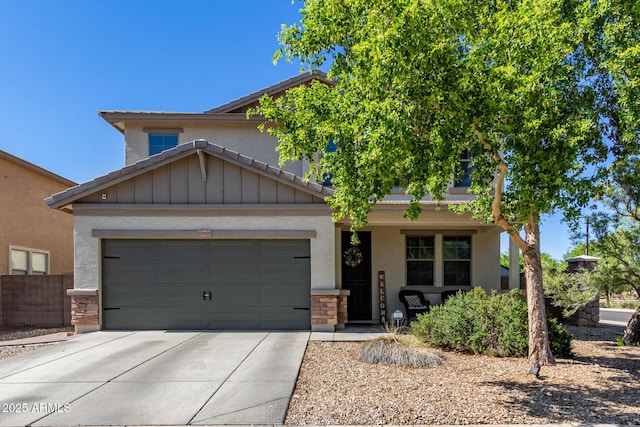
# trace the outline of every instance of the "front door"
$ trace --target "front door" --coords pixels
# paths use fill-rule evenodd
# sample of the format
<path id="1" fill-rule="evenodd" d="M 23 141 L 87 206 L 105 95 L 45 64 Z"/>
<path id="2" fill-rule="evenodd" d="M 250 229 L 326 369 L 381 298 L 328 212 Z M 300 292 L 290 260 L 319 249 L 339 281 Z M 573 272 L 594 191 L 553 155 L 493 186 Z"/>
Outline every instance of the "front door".
<path id="1" fill-rule="evenodd" d="M 343 230 L 341 239 L 342 241 L 342 288 L 350 291 L 350 295 L 347 299 L 348 303 L 348 317 L 349 321 L 372 320 L 372 285 L 371 262 L 371 232 L 358 232 L 360 243 L 354 247 L 351 243 L 351 232 Z"/>

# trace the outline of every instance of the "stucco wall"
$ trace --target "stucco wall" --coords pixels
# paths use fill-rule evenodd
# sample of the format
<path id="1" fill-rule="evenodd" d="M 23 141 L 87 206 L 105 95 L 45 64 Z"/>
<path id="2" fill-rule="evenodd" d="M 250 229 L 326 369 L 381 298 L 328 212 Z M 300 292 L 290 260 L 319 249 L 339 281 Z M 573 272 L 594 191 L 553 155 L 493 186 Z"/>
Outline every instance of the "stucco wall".
<path id="1" fill-rule="evenodd" d="M 311 289 L 335 289 L 334 274 L 334 226 L 329 216 L 321 217 L 190 217 L 120 217 L 75 216 L 75 289 L 100 289 L 100 239 L 91 236 L 92 230 L 198 230 L 202 229 L 215 230 L 314 230 L 317 237 L 310 240 L 311 260 Z"/>
<path id="2" fill-rule="evenodd" d="M 406 235 L 401 231 L 405 228 L 399 226 L 391 227 L 368 227 L 371 232 L 372 244 L 372 311 L 374 319 L 379 319 L 378 298 L 378 282 L 377 275 L 378 271 L 385 271 L 386 281 L 387 315 L 398 309 L 405 310 L 398 298 L 398 293 L 402 287 L 406 287 L 406 259 L 405 250 Z M 477 231 L 469 230 L 472 240 L 472 253 L 471 264 L 472 286 L 480 286 L 488 290 L 495 289 L 500 290 L 500 230 L 495 227 L 490 228 L 480 227 Z M 440 304 L 440 292 L 453 288 L 443 287 L 442 260 L 441 253 L 438 249 L 442 243 L 442 236 L 447 234 L 446 230 L 435 232 L 436 248 L 436 258 L 434 262 L 434 275 L 435 287 L 418 287 L 433 304 Z M 336 252 L 336 275 L 340 277 L 342 265 L 341 253 L 338 248 Z M 424 229 L 432 229 L 427 224 Z M 455 216 L 450 219 L 455 222 Z"/>
<path id="3" fill-rule="evenodd" d="M 278 154 L 275 150 L 278 141 L 269 135 L 258 130 L 255 122 L 244 124 L 236 124 L 216 123 L 208 126 L 200 124 L 192 124 L 182 127 L 183 132 L 178 135 L 179 144 L 199 139 L 205 139 L 214 144 L 220 145 L 274 166 L 278 166 Z M 148 133 L 144 132 L 145 125 L 127 125 L 125 132 L 125 161 L 127 165 L 131 164 L 148 157 Z M 303 177 L 303 164 L 300 160 L 286 165 L 283 169 Z M 157 124 L 152 127 L 158 129 Z"/>
<path id="4" fill-rule="evenodd" d="M 73 216 L 69 214 L 47 207 L 44 203 L 44 199 L 67 188 L 66 185 L 20 166 L 4 159 L 0 159 L 0 222 L 1 226 L 0 241 L 0 274 L 9 274 L 9 245 L 26 248 L 49 251 L 50 274 L 59 274 L 73 272 Z"/>

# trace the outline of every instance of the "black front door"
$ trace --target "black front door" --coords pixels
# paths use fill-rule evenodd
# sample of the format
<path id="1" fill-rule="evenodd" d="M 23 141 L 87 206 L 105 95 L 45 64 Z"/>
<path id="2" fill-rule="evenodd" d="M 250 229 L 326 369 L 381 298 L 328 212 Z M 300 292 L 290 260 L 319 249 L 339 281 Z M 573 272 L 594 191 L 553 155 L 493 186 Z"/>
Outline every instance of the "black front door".
<path id="1" fill-rule="evenodd" d="M 342 243 L 342 285 L 343 289 L 349 290 L 351 295 L 347 298 L 348 304 L 348 321 L 368 320 L 372 320 L 372 286 L 371 263 L 371 232 L 358 232 L 360 243 L 354 247 L 351 243 L 351 232 L 343 230 L 341 239 Z"/>

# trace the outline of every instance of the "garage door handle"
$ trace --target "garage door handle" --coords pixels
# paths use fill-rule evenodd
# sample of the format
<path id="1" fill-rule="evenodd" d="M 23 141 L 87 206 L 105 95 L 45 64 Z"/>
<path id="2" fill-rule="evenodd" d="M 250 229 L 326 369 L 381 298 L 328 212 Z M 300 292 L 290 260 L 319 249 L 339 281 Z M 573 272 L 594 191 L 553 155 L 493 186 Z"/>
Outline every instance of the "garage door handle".
<path id="1" fill-rule="evenodd" d="M 105 307 L 104 306 L 103 311 L 114 310 L 120 310 L 120 309 L 118 306 L 117 308 L 111 307 Z"/>
<path id="2" fill-rule="evenodd" d="M 293 307 L 294 310 L 304 310 L 308 311 L 311 309 L 308 307 Z"/>
<path id="3" fill-rule="evenodd" d="M 203 291 L 203 300 L 207 300 L 207 297 L 211 302 L 212 298 L 212 293 L 210 290 L 209 292 Z"/>

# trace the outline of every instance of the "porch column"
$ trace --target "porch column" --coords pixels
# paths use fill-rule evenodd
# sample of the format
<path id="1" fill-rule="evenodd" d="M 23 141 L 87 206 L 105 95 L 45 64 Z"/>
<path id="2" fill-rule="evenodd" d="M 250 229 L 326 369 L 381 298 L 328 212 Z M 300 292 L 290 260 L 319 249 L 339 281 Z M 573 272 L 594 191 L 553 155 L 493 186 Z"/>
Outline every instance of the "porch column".
<path id="1" fill-rule="evenodd" d="M 75 329 L 76 334 L 97 331 L 100 329 L 99 320 L 99 298 L 97 289 L 68 289 L 67 293 L 71 298 L 71 322 Z"/>
<path id="2" fill-rule="evenodd" d="M 347 300 L 350 290 L 332 289 L 311 289 L 311 330 L 315 332 L 333 332 L 337 329 L 344 329 L 347 318 Z"/>
<path id="3" fill-rule="evenodd" d="M 520 278 L 519 253 L 520 251 L 517 245 L 511 237 L 509 237 L 509 289 L 520 289 Z"/>
<path id="4" fill-rule="evenodd" d="M 434 258 L 434 283 L 433 283 L 435 287 L 444 287 L 444 280 L 443 247 L 443 234 L 435 234 L 434 239 L 434 247 L 435 251 Z"/>

